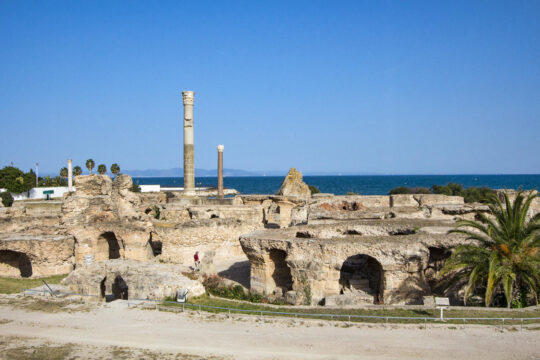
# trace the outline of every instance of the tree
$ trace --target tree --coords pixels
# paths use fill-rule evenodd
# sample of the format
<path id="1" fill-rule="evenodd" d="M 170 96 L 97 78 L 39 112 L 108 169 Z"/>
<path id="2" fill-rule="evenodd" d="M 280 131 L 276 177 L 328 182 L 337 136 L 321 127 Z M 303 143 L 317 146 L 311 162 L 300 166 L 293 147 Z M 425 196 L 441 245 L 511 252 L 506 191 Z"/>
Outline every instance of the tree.
<path id="1" fill-rule="evenodd" d="M 458 246 L 446 262 L 442 270 L 441 275 L 447 274 L 457 280 L 468 280 L 464 294 L 464 303 L 466 304 L 468 297 L 476 290 L 485 288 L 484 302 L 486 306 L 490 306 L 493 300 L 494 294 L 502 290 L 509 308 L 514 301 L 519 307 L 525 305 L 527 293 L 532 295 L 538 305 L 538 291 L 540 287 L 540 212 L 527 221 L 527 213 L 532 202 L 536 197 L 535 192 L 525 196 L 522 191 L 518 191 L 512 203 L 507 192 L 503 193 L 504 203 L 495 194 L 490 197 L 490 215 L 478 214 L 478 221 L 464 220 L 458 222 L 455 228 L 448 233 L 458 233 L 466 235 L 468 240 L 474 240 L 472 244 Z"/>
<path id="2" fill-rule="evenodd" d="M 66 179 L 67 179 L 68 175 L 68 169 L 65 167 L 61 168 L 61 169 L 59 174 L 61 178 Z"/>
<path id="3" fill-rule="evenodd" d="M 116 176 L 120 172 L 120 168 L 118 164 L 117 163 L 113 163 L 110 168 L 111 173 L 112 173 Z"/>
<path id="4" fill-rule="evenodd" d="M 104 175 L 105 174 L 107 170 L 106 165 L 102 164 L 98 165 L 98 166 L 97 170 L 100 175 Z"/>
<path id="5" fill-rule="evenodd" d="M 24 192 L 28 191 L 35 186 L 35 175 L 33 172 L 25 173 L 19 169 L 15 167 L 11 166 L 7 166 L 0 170 L 0 188 L 4 188 L 10 192 L 18 194 Z"/>
<path id="6" fill-rule="evenodd" d="M 86 167 L 92 175 L 92 171 L 95 166 L 95 163 L 93 159 L 88 159 L 86 162 Z"/>
<path id="7" fill-rule="evenodd" d="M 73 174 L 74 176 L 78 176 L 82 174 L 82 170 L 80 166 L 75 166 L 73 169 Z"/>

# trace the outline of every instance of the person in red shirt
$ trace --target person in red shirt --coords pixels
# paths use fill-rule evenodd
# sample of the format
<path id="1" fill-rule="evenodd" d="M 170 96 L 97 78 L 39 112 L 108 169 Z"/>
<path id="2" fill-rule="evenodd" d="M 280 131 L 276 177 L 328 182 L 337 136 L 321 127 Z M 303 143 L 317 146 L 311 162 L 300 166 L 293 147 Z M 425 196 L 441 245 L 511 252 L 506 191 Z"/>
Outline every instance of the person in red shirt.
<path id="1" fill-rule="evenodd" d="M 199 269 L 200 262 L 199 255 L 198 251 L 196 251 L 194 255 L 195 270 L 198 271 Z"/>

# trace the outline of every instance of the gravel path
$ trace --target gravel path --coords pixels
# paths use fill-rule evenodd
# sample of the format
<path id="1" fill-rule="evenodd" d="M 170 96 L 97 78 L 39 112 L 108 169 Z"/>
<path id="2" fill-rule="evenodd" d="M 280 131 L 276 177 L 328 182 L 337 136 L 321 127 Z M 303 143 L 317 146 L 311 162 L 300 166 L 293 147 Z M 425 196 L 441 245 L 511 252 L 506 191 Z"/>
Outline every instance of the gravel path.
<path id="1" fill-rule="evenodd" d="M 417 326 L 397 325 L 389 326 L 360 324 L 349 327 L 345 324 L 313 320 L 265 319 L 261 321 L 254 317 L 229 319 L 225 316 L 194 312 L 176 313 L 128 308 L 123 302 L 101 303 L 81 306 L 81 310 L 45 312 L 17 308 L 7 304 L 0 305 L 0 336 L 21 339 L 40 339 L 52 344 L 72 343 L 82 346 L 105 348 L 114 346 L 155 352 L 191 354 L 206 357 L 213 356 L 236 359 L 420 359 L 540 359 L 540 330 L 531 330 L 502 332 L 495 327 L 483 326 L 470 326 L 464 329 L 446 326 L 429 326 L 426 331 Z"/>

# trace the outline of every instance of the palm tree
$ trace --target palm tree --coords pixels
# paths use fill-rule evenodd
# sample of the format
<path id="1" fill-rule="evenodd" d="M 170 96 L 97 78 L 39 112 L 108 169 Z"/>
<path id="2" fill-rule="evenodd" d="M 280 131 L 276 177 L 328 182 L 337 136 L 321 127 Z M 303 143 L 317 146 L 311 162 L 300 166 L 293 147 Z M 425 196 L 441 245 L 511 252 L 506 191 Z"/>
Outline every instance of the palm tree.
<path id="1" fill-rule="evenodd" d="M 73 169 L 73 174 L 74 176 L 78 176 L 82 174 L 82 170 L 80 166 L 75 166 Z"/>
<path id="2" fill-rule="evenodd" d="M 533 192 L 526 197 L 520 189 L 512 203 L 507 192 L 503 192 L 504 202 L 494 195 L 490 197 L 490 215 L 478 214 L 478 221 L 464 220 L 458 222 L 455 228 L 448 233 L 457 233 L 466 235 L 473 243 L 456 247 L 442 270 L 441 275 L 448 274 L 456 280 L 469 280 L 464 293 L 464 304 L 475 289 L 485 286 L 485 305 L 489 307 L 492 302 L 494 293 L 502 288 L 508 307 L 512 305 L 512 300 L 518 300 L 523 305 L 527 293 L 532 294 L 538 305 L 538 292 L 540 288 L 540 213 L 527 220 L 527 214 L 532 201 L 537 197 Z"/>
<path id="3" fill-rule="evenodd" d="M 110 168 L 111 174 L 112 172 L 115 176 L 120 172 L 120 168 L 118 164 L 117 163 L 113 163 Z"/>
<path id="4" fill-rule="evenodd" d="M 97 170 L 100 175 L 104 175 L 105 174 L 107 170 L 106 165 L 102 164 L 98 165 L 98 166 Z"/>
<path id="5" fill-rule="evenodd" d="M 60 177 L 66 179 L 68 176 L 68 169 L 66 167 L 62 167 L 64 168 L 61 168 L 60 173 Z"/>
<path id="6" fill-rule="evenodd" d="M 88 159 L 86 162 L 86 167 L 92 175 L 92 169 L 94 168 L 95 164 L 94 160 L 92 159 Z"/>

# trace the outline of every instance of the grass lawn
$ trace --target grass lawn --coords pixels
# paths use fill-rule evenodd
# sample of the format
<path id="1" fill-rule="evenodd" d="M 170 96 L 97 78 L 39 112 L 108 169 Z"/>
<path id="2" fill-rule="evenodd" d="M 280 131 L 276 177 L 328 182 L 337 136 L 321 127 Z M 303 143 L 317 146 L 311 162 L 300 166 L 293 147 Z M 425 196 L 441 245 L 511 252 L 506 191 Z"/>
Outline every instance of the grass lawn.
<path id="1" fill-rule="evenodd" d="M 441 315 L 439 309 L 334 309 L 321 307 L 319 308 L 303 308 L 287 306 L 272 307 L 261 304 L 255 304 L 231 301 L 227 299 L 211 297 L 204 295 L 199 297 L 189 299 L 189 304 L 213 306 L 242 310 L 271 311 L 277 312 L 305 314 L 346 315 L 374 316 L 391 317 L 416 317 L 421 319 L 388 319 L 388 323 L 423 323 L 425 318 L 437 318 Z M 467 324 L 492 324 L 497 325 L 502 322 L 494 318 L 540 318 L 540 310 L 530 311 L 487 311 L 480 308 L 477 310 L 445 310 L 444 314 L 445 318 L 459 318 L 463 317 L 472 318 L 492 318 L 495 320 L 467 320 Z M 353 318 L 352 316 L 351 321 L 364 322 L 386 322 L 385 319 Z M 319 319 L 332 319 L 330 316 L 319 316 L 297 315 L 300 317 Z M 511 325 L 519 325 L 521 321 L 515 320 L 507 320 L 504 324 Z M 221 312 L 228 312 L 228 310 L 212 309 L 201 309 L 205 311 L 218 313 Z M 540 320 L 525 320 L 523 324 L 540 323 Z M 334 320 L 338 320 L 349 321 L 349 317 L 333 317 Z M 287 314 L 265 314 L 265 316 L 294 316 Z M 463 324 L 462 320 L 448 321 L 448 323 Z M 164 303 L 163 306 L 183 306 L 180 304 L 176 304 Z"/>
<path id="2" fill-rule="evenodd" d="M 44 280 L 49 284 L 59 284 L 61 280 L 65 278 L 67 274 L 38 278 L 14 278 L 0 277 L 0 293 L 5 294 L 21 293 L 24 289 L 28 289 L 43 285 L 42 279 Z"/>

